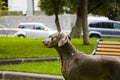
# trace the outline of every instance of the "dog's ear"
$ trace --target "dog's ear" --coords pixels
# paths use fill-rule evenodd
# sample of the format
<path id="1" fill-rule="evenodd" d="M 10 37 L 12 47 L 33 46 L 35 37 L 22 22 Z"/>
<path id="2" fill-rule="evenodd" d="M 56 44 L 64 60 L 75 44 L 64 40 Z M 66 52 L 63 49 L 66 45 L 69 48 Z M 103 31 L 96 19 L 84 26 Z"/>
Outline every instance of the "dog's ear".
<path id="1" fill-rule="evenodd" d="M 58 42 L 58 46 L 61 47 L 62 46 L 69 40 L 67 35 L 63 33 L 61 33 L 60 36 L 60 38 Z"/>

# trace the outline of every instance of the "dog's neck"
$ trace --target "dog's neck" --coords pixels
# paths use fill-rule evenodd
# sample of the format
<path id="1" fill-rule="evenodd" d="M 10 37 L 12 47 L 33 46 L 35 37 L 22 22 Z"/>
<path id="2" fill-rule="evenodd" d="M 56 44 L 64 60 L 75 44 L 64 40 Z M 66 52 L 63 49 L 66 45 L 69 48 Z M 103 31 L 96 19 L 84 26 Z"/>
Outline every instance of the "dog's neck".
<path id="1" fill-rule="evenodd" d="M 76 54 L 76 50 L 68 40 L 63 46 L 59 47 L 55 47 L 55 48 L 59 54 L 61 59 L 61 61 L 63 61 L 70 57 L 71 56 L 75 55 Z"/>

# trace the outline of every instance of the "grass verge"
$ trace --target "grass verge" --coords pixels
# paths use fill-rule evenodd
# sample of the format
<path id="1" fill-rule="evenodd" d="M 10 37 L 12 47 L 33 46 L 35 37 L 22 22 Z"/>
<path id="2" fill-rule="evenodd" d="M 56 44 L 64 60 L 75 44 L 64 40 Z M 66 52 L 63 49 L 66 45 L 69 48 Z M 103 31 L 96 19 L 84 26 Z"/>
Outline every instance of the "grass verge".
<path id="1" fill-rule="evenodd" d="M 37 59 L 37 57 L 41 58 L 46 57 L 57 57 L 58 55 L 55 49 L 51 48 L 45 48 L 42 43 L 42 40 L 44 39 L 39 39 L 23 38 L 18 38 L 8 37 L 10 38 L 6 37 L 0 37 L 0 59 L 9 58 L 31 58 L 29 57 L 33 58 L 36 57 Z M 90 39 L 90 43 L 92 44 L 88 45 L 83 45 L 82 39 L 73 39 L 71 40 L 73 45 L 79 50 L 88 54 L 90 54 L 92 51 L 94 47 L 95 43 L 97 39 Z"/>
<path id="2" fill-rule="evenodd" d="M 57 52 L 53 49 L 45 48 L 42 44 L 42 40 L 44 39 L 38 39 L 24 38 L 10 38 L 12 37 L 8 38 L 4 37 L 0 37 L 0 59 L 7 58 L 27 58 L 34 57 L 32 58 L 37 57 L 55 57 L 59 55 L 55 53 Z"/>
<path id="3" fill-rule="evenodd" d="M 7 71 L 14 71 L 27 72 L 32 73 L 30 72 L 35 73 L 46 74 L 57 75 L 61 75 L 60 64 L 60 62 L 56 61 L 54 62 L 37 62 L 23 63 L 15 65 L 8 65 L 4 66 L 6 65 L 1 65 L 0 68 L 1 72 L 2 70 Z"/>

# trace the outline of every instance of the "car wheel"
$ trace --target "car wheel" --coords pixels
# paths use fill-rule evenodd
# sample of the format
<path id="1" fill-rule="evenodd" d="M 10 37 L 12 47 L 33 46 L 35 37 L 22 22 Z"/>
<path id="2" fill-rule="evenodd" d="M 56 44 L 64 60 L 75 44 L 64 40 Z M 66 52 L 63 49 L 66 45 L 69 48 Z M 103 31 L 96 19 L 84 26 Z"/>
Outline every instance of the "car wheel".
<path id="1" fill-rule="evenodd" d="M 101 36 L 96 34 L 92 34 L 91 36 L 90 34 L 90 38 L 101 38 Z"/>
<path id="2" fill-rule="evenodd" d="M 20 37 L 25 38 L 25 36 L 21 34 L 16 37 Z"/>

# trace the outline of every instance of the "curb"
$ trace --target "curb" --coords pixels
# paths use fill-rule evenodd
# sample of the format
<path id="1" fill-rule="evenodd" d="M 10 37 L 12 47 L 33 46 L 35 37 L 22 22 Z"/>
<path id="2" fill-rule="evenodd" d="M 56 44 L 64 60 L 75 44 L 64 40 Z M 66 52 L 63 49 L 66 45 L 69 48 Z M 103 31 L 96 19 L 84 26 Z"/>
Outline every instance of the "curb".
<path id="1" fill-rule="evenodd" d="M 6 59 L 0 60 L 0 65 L 4 65 L 13 64 L 18 64 L 24 62 L 31 62 L 35 61 L 36 62 L 49 61 L 56 61 L 60 59 L 58 58 L 21 58 L 19 59 Z"/>
<path id="2" fill-rule="evenodd" d="M 28 73 L 18 72 L 4 71 L 0 71 L 0 80 L 2 79 L 3 80 L 63 80 L 65 79 L 61 76 L 49 75 L 40 74 Z"/>

